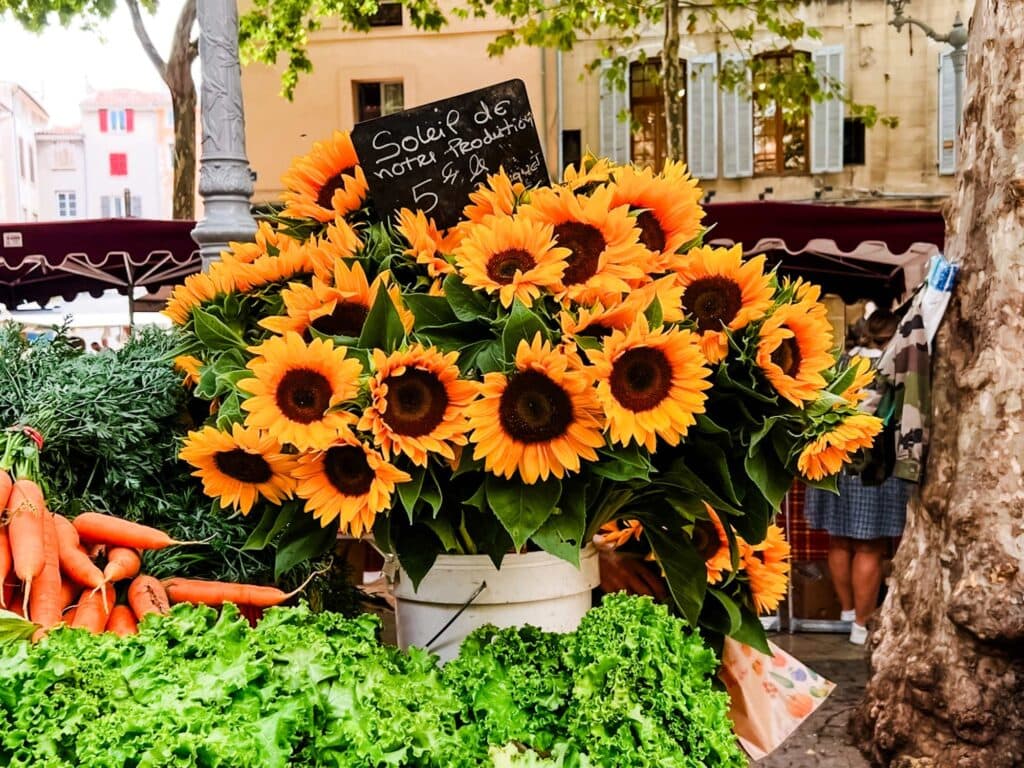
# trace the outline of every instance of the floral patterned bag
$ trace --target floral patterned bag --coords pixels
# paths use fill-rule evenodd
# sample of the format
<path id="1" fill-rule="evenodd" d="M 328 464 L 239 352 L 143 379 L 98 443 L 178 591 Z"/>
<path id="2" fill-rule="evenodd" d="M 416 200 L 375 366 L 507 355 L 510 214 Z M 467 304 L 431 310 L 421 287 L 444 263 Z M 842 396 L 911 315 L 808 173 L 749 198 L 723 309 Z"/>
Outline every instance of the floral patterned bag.
<path id="1" fill-rule="evenodd" d="M 835 683 L 828 681 L 770 642 L 771 655 L 764 654 L 727 636 L 723 648 L 720 678 L 726 687 L 732 701 L 730 713 L 735 732 L 742 746 L 754 760 L 760 759 L 774 750 L 806 719 L 815 711 L 835 687 Z"/>

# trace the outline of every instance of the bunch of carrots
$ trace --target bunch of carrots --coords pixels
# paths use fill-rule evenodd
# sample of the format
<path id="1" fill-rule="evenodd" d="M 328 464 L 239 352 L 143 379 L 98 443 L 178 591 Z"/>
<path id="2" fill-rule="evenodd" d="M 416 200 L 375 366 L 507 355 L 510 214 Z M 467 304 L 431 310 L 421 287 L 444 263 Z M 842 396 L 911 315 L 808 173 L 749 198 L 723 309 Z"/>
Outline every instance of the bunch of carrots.
<path id="1" fill-rule="evenodd" d="M 49 512 L 40 485 L 28 478 L 13 480 L 8 472 L 0 468 L 0 608 L 7 609 L 39 626 L 32 638 L 38 639 L 60 624 L 97 633 L 108 631 L 122 636 L 135 633 L 138 621 L 148 613 L 166 614 L 174 603 L 187 602 L 218 606 L 228 602 L 238 604 L 244 613 L 279 605 L 298 594 L 309 580 L 289 594 L 273 587 L 178 578 L 160 580 L 141 573 L 143 551 L 197 543 L 177 541 L 157 529 L 104 514 L 89 512 L 70 519 Z"/>

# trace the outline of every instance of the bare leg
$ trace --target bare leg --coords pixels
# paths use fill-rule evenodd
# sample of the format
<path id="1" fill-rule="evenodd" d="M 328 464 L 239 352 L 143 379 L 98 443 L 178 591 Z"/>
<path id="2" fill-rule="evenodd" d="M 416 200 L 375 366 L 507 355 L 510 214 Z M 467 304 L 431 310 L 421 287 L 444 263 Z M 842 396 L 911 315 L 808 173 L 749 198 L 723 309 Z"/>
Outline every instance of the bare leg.
<path id="1" fill-rule="evenodd" d="M 835 591 L 838 597 L 843 611 L 853 610 L 855 606 L 852 582 L 852 566 L 853 540 L 846 537 L 830 536 L 828 556 L 828 564 Z"/>
<path id="2" fill-rule="evenodd" d="M 854 540 L 854 552 L 852 569 L 854 604 L 856 612 L 856 623 L 864 627 L 877 606 L 882 576 L 882 558 L 885 546 L 885 539 L 875 539 L 871 540 Z"/>

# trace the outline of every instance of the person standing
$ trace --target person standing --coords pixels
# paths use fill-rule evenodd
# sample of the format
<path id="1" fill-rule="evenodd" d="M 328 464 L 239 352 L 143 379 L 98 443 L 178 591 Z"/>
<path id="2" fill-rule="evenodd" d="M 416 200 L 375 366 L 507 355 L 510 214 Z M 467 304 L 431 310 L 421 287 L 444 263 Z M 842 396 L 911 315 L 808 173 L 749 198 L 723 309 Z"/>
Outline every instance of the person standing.
<path id="1" fill-rule="evenodd" d="M 805 515 L 811 528 L 825 529 L 829 534 L 828 566 L 842 611 L 840 620 L 851 623 L 849 642 L 862 646 L 867 640 L 867 622 L 877 607 L 882 579 L 882 564 L 890 539 L 902 535 L 909 496 L 909 483 L 889 475 L 879 484 L 864 484 L 860 470 L 844 469 L 837 478 L 838 495 L 822 489 L 808 488 L 805 503 Z M 850 349 L 847 354 L 866 357 L 876 366 L 883 348 L 895 333 L 899 318 L 890 311 L 878 309 L 859 325 L 859 345 Z M 874 413 L 880 401 L 876 393 L 861 404 L 863 410 Z M 883 441 L 892 435 L 884 429 L 876 439 L 876 453 L 885 455 Z"/>

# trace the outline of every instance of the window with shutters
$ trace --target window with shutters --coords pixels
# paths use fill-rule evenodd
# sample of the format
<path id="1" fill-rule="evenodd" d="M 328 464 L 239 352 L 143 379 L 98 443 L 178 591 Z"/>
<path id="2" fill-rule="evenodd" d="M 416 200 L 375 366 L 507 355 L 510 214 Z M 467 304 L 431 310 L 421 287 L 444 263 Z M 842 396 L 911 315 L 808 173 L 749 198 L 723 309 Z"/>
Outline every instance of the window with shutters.
<path id="1" fill-rule="evenodd" d="M 755 175 L 778 175 L 808 172 L 809 121 L 806 109 L 800 110 L 772 99 L 762 100 L 755 97 L 753 105 L 753 155 Z M 765 90 L 773 80 L 797 69 L 807 67 L 808 57 L 806 53 L 797 51 L 778 51 L 759 55 L 760 65 L 754 75 L 753 86 L 754 95 Z"/>
<path id="2" fill-rule="evenodd" d="M 128 130 L 127 109 L 111 109 L 107 111 L 108 128 L 110 132 L 125 132 Z"/>
<path id="3" fill-rule="evenodd" d="M 404 86 L 402 81 L 395 82 L 367 82 L 355 83 L 356 121 L 360 122 L 395 113 L 404 109 Z"/>
<path id="4" fill-rule="evenodd" d="M 127 155 L 124 153 L 110 153 L 109 158 L 109 167 L 111 176 L 128 176 L 127 163 Z"/>
<path id="5" fill-rule="evenodd" d="M 652 58 L 642 62 L 634 62 L 630 64 L 629 87 L 630 115 L 634 129 L 631 134 L 630 161 L 641 167 L 651 166 L 656 171 L 661 171 L 668 154 L 668 148 L 664 96 L 660 80 L 660 59 Z M 686 76 L 686 64 L 681 61 L 684 83 Z"/>
<path id="6" fill-rule="evenodd" d="M 125 216 L 123 196 L 117 195 L 110 196 L 102 196 L 100 200 L 101 206 L 101 218 L 120 218 Z"/>
<path id="7" fill-rule="evenodd" d="M 26 178 L 25 144 L 23 137 L 18 137 L 18 160 L 19 174 L 22 179 Z"/>
<path id="8" fill-rule="evenodd" d="M 951 55 L 948 51 L 940 54 L 939 59 L 938 105 L 937 116 L 938 171 L 940 175 L 953 175 L 956 169 L 956 126 L 957 122 L 956 109 L 956 79 Z"/>

